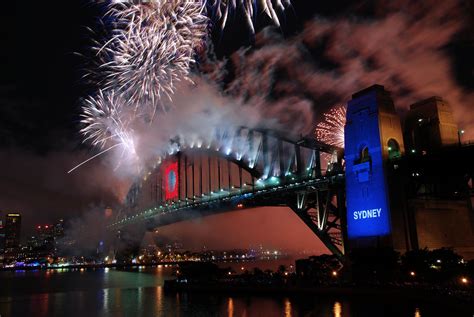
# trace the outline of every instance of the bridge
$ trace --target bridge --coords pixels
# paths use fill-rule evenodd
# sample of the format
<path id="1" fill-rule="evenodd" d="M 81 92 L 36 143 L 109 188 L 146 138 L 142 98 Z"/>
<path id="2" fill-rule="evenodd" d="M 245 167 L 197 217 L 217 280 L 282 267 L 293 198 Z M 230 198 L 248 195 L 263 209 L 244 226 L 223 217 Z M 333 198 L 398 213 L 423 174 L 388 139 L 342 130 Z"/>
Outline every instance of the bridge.
<path id="1" fill-rule="evenodd" d="M 276 131 L 241 127 L 234 131 L 216 132 L 209 142 L 198 140 L 186 143 L 178 140 L 171 140 L 170 153 L 164 157 L 159 157 L 154 167 L 133 184 L 127 196 L 124 210 L 120 218 L 109 227 L 114 230 L 122 230 L 131 225 L 144 225 L 149 231 L 162 226 L 197 217 L 242 209 L 267 206 L 286 206 L 291 210 L 308 226 L 333 254 L 341 257 L 344 253 L 344 246 L 345 186 L 342 162 L 343 150 L 337 147 L 321 143 L 310 137 L 291 138 Z"/>
<path id="2" fill-rule="evenodd" d="M 302 220 L 333 254 L 341 258 L 348 249 L 374 247 L 389 247 L 401 252 L 425 247 L 432 248 L 448 246 L 460 251 L 467 257 L 474 258 L 474 217 L 472 213 L 474 168 L 472 163 L 474 148 L 472 144 L 461 144 L 461 135 L 450 115 L 438 116 L 440 112 L 449 114 L 451 110 L 445 101 L 438 97 L 433 97 L 412 105 L 406 119 L 404 131 L 389 92 L 379 85 L 374 85 L 354 94 L 348 103 L 345 130 L 345 145 L 344 154 L 342 149 L 319 142 L 312 137 L 293 137 L 271 130 L 240 127 L 233 130 L 212 128 L 214 132 L 209 138 L 186 140 L 179 138 L 171 140 L 168 155 L 158 158 L 153 168 L 133 184 L 127 196 L 124 209 L 110 229 L 126 233 L 129 228 L 143 226 L 148 230 L 187 219 L 242 209 L 267 206 L 286 206 Z"/>

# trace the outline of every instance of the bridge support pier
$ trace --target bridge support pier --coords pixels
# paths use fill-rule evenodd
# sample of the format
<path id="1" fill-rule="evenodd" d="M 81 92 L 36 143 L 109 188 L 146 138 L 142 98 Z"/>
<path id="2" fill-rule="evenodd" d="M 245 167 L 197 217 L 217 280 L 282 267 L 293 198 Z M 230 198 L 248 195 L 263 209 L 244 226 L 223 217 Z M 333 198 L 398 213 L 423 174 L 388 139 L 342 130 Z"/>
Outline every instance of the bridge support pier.
<path id="1" fill-rule="evenodd" d="M 309 189 L 296 193 L 296 203 L 290 204 L 290 207 L 295 213 L 313 232 L 333 254 L 340 258 L 344 256 L 345 252 L 344 247 L 344 243 L 346 238 L 345 227 L 345 201 L 343 188 L 339 189 L 328 189 L 323 190 L 319 189 Z"/>

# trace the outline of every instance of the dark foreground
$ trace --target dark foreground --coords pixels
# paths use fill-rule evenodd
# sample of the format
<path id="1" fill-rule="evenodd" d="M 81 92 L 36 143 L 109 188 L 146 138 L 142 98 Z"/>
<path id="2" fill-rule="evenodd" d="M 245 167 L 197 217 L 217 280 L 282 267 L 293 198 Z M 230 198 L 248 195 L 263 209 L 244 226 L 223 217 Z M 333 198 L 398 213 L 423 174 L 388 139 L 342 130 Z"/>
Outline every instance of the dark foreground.
<path id="1" fill-rule="evenodd" d="M 235 292 L 196 292 L 190 291 L 164 292 L 163 286 L 165 281 L 173 278 L 171 268 L 159 267 L 151 267 L 126 271 L 113 269 L 64 270 L 48 271 L 0 272 L 0 316 L 7 316 L 157 316 L 338 316 L 352 317 L 359 316 L 408 316 L 412 317 L 447 316 L 474 316 L 474 306 L 466 305 L 455 305 L 444 300 L 432 301 L 422 297 L 405 296 L 399 293 L 375 292 L 370 293 L 352 292 Z"/>

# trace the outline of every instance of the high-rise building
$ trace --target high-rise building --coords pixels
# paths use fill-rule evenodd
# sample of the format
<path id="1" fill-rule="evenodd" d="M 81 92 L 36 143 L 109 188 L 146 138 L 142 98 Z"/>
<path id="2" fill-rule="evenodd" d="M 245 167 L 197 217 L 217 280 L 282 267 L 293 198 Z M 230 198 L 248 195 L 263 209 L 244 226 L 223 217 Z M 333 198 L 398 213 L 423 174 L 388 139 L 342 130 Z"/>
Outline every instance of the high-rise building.
<path id="1" fill-rule="evenodd" d="M 15 258 L 18 253 L 20 244 L 21 226 L 21 215 L 18 213 L 8 213 L 6 216 L 4 232 L 5 232 L 5 258 L 7 259 L 11 258 Z"/>
<path id="2" fill-rule="evenodd" d="M 0 211 L 0 261 L 4 260 L 3 259 L 5 243 L 5 239 L 4 224 L 2 214 Z"/>
<path id="3" fill-rule="evenodd" d="M 36 236 L 39 243 L 38 250 L 40 255 L 43 256 L 51 255 L 53 253 L 54 249 L 54 238 L 55 226 L 51 224 L 49 224 L 44 225 L 38 225 L 36 228 Z"/>

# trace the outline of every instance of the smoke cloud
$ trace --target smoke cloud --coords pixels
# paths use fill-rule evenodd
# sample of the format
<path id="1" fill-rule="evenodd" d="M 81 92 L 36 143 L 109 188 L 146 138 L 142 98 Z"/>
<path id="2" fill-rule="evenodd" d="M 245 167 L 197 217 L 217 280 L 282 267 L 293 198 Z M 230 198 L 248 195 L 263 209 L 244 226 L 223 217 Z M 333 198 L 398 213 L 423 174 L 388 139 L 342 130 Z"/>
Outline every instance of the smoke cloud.
<path id="1" fill-rule="evenodd" d="M 43 155 L 11 147 L 0 152 L 0 165 L 3 166 L 0 181 L 0 202 L 1 210 L 7 212 L 20 212 L 22 216 L 23 239 L 32 232 L 36 224 L 52 223 L 61 218 L 66 218 L 78 216 L 83 212 L 90 209 L 90 204 L 98 204 L 111 205 L 121 203 L 129 187 L 129 180 L 118 178 L 108 166 L 102 162 L 98 161 L 88 165 L 76 173 L 70 174 L 65 173 L 72 165 L 90 156 L 85 152 L 56 151 Z"/>
<path id="2" fill-rule="evenodd" d="M 153 119 L 136 117 L 131 125 L 131 129 L 133 137 L 134 149 L 137 154 L 133 159 L 123 159 L 123 153 L 118 149 L 112 157 L 111 162 L 117 166 L 117 171 L 124 175 L 132 176 L 143 171 L 140 167 L 155 164 L 159 157 L 163 157 L 185 147 L 212 147 L 217 150 L 227 148 L 244 152 L 248 150 L 248 144 L 235 135 L 236 131 L 241 127 L 252 128 L 270 128 L 280 130 L 284 129 L 284 120 L 290 120 L 291 114 L 286 117 L 267 116 L 264 110 L 265 102 L 244 103 L 241 99 L 231 98 L 224 95 L 218 88 L 201 77 L 195 77 L 193 85 L 182 83 L 173 97 L 173 101 L 167 107 L 168 111 L 157 114 Z M 128 109 L 130 118 L 134 116 L 133 109 Z M 280 105 L 281 110 L 286 105 L 283 100 Z M 309 108 L 306 104 L 297 106 Z"/>
<path id="3" fill-rule="evenodd" d="M 463 3 L 458 1 L 445 1 L 441 3 L 432 1 L 389 1 L 380 5 L 384 13 L 371 19 L 349 18 L 345 17 L 333 20 L 317 17 L 308 22 L 301 33 L 285 42 L 278 31 L 268 28 L 257 35 L 255 50 L 241 49 L 232 56 L 230 65 L 236 76 L 226 89 L 229 93 L 247 100 L 264 98 L 269 109 L 285 114 L 295 109 L 296 100 L 309 105 L 313 111 L 312 119 L 331 105 L 347 102 L 353 93 L 376 83 L 381 84 L 391 91 L 398 109 L 402 112 L 408 109 L 409 105 L 421 99 L 435 95 L 443 97 L 453 106 L 455 118 L 462 128 L 474 125 L 474 114 L 471 110 L 474 99 L 473 92 L 460 86 L 456 81 L 447 47 L 465 27 L 467 17 L 463 15 Z M 474 138 L 472 130 L 467 137 Z M 298 110 L 299 116 L 301 120 L 302 112 Z M 285 106 L 280 108 L 282 101 Z"/>

